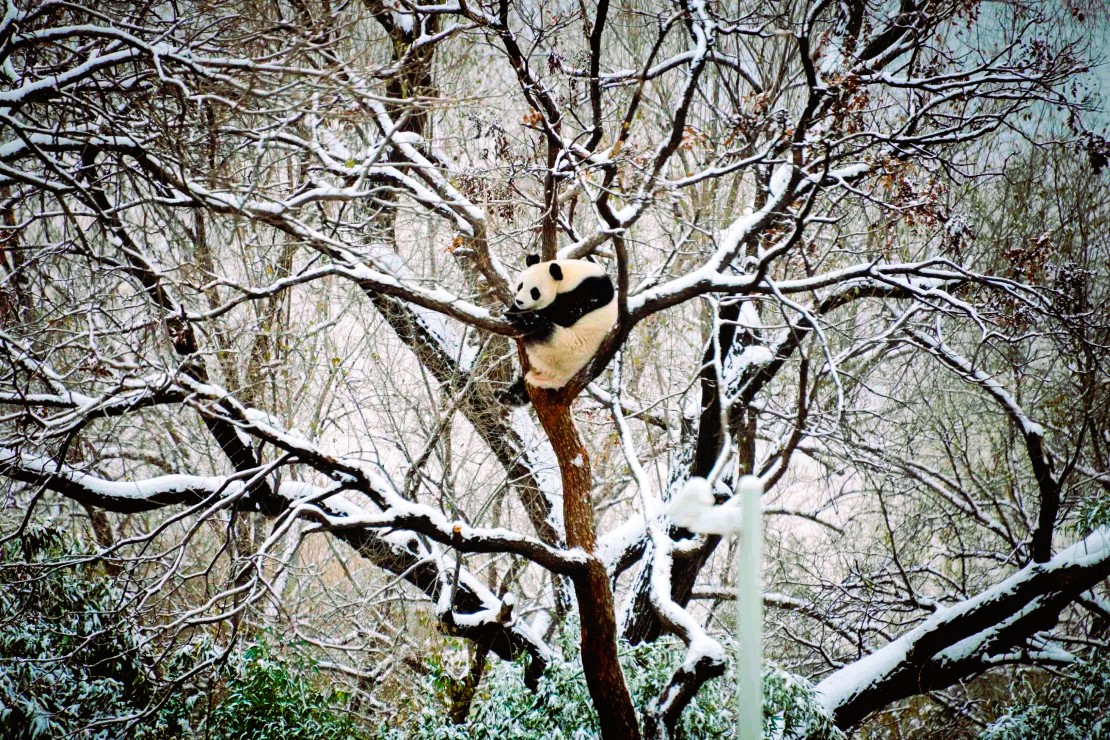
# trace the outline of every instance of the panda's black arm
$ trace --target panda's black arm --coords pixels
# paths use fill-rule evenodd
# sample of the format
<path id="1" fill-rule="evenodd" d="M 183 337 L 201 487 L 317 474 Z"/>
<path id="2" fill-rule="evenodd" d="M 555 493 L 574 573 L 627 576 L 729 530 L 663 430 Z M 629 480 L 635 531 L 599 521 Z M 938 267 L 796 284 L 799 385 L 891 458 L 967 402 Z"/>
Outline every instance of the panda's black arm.
<path id="1" fill-rule="evenodd" d="M 554 325 L 550 319 L 541 311 L 514 311 L 510 309 L 505 314 L 505 318 L 516 328 L 524 332 L 523 338 L 532 341 L 542 341 L 549 337 L 553 331 Z"/>
<path id="2" fill-rule="evenodd" d="M 606 275 L 586 278 L 571 291 L 559 293 L 551 304 L 540 311 L 549 321 L 563 327 L 570 327 L 587 314 L 608 304 L 614 299 L 615 292 L 612 280 Z"/>

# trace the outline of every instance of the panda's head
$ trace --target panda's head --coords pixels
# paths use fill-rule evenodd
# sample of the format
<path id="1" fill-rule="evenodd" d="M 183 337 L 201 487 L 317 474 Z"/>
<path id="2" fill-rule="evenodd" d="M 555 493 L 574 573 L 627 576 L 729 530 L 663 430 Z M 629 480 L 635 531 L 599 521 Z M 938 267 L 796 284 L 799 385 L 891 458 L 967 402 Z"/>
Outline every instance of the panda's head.
<path id="1" fill-rule="evenodd" d="M 540 263 L 538 255 L 529 255 L 526 259 L 527 267 L 518 277 L 511 311 L 533 311 L 545 308 L 553 302 L 558 294 L 572 290 L 587 277 L 604 274 L 603 270 L 599 265 L 582 260 L 559 260 Z"/>
<path id="2" fill-rule="evenodd" d="M 561 266 L 556 261 L 540 263 L 538 255 L 528 255 L 526 261 L 527 267 L 518 277 L 512 308 L 517 311 L 530 311 L 545 308 L 553 302 L 558 292 L 559 283 L 564 277 Z"/>

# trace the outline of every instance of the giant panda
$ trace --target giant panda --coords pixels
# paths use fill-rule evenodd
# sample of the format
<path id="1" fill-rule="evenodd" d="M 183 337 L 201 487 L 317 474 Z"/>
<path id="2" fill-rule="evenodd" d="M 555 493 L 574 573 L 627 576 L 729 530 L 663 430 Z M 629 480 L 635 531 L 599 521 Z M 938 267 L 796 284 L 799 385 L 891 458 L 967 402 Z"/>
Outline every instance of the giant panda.
<path id="1" fill-rule="evenodd" d="M 518 276 L 513 303 L 505 315 L 508 321 L 524 332 L 522 340 L 529 366 L 528 372 L 500 396 L 504 402 L 516 405 L 527 403 L 524 382 L 540 388 L 555 389 L 563 387 L 590 361 L 617 320 L 617 302 L 613 283 L 602 267 L 590 261 L 573 259 L 540 262 L 537 255 L 528 255 L 527 268 Z"/>

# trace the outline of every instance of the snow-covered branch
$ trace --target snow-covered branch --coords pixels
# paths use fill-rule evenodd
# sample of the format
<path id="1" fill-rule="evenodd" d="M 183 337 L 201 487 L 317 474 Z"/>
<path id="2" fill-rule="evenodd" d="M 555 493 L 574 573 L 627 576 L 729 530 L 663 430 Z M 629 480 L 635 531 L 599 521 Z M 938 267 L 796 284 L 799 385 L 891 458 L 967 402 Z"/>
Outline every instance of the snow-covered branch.
<path id="1" fill-rule="evenodd" d="M 828 676 L 816 688 L 823 706 L 841 727 L 851 727 L 873 711 L 897 699 L 940 688 L 982 671 L 995 657 L 1020 647 L 1036 633 L 1052 628 L 1063 610 L 1091 587 L 1110 576 L 1110 529 L 1101 528 L 1043 563 L 1032 564 L 972 598 L 934 613 L 919 625 L 887 645 L 878 648 Z"/>

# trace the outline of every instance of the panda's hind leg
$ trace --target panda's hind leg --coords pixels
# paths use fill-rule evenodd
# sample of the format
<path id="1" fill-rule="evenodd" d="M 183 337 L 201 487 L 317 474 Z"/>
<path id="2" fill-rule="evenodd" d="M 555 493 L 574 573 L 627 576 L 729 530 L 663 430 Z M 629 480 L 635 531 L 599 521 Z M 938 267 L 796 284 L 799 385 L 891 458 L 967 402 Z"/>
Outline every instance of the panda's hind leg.
<path id="1" fill-rule="evenodd" d="M 497 400 L 502 404 L 514 407 L 526 406 L 530 401 L 525 384 L 524 376 L 520 376 L 514 383 L 507 388 L 503 388 L 498 390 L 495 395 Z"/>

